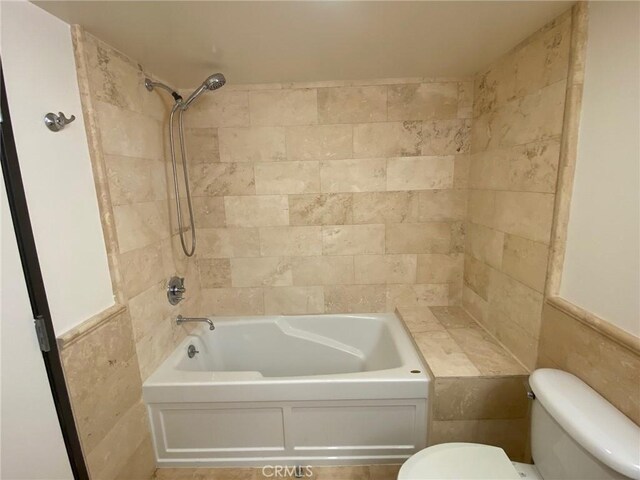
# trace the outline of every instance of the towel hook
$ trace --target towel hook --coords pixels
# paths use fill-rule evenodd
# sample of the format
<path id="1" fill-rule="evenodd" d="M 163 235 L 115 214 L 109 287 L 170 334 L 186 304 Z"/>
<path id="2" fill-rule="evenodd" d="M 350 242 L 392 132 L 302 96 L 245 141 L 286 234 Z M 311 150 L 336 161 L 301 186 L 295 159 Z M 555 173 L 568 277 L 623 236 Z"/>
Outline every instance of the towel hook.
<path id="1" fill-rule="evenodd" d="M 68 124 L 75 120 L 75 116 L 71 114 L 70 118 L 65 117 L 64 113 L 60 111 L 58 115 L 50 112 L 45 115 L 44 120 L 45 125 L 53 132 L 57 132 L 63 129 Z"/>

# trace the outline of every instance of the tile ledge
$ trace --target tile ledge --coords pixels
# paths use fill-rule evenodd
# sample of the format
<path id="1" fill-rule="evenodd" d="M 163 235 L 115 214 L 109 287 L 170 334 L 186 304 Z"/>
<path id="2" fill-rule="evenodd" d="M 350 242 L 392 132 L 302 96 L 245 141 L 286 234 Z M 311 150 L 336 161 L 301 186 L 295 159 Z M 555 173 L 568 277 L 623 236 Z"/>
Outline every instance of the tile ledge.
<path id="1" fill-rule="evenodd" d="M 630 333 L 623 330 L 611 323 L 586 310 L 579 306 L 572 303 L 565 299 L 558 296 L 554 296 L 546 298 L 546 303 L 550 306 L 570 316 L 586 326 L 605 336 L 635 354 L 640 356 L 640 338 Z"/>
<path id="2" fill-rule="evenodd" d="M 121 304 L 116 304 L 89 318 L 69 331 L 57 338 L 58 347 L 61 351 L 95 330 L 105 323 L 116 317 L 126 311 L 127 307 Z"/>

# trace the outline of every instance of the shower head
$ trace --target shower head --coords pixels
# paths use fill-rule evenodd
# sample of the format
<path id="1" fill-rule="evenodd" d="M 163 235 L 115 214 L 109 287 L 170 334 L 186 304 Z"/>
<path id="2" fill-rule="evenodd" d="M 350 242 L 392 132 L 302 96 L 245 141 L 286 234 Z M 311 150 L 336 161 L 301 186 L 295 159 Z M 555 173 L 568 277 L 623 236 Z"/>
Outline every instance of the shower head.
<path id="1" fill-rule="evenodd" d="M 220 88 L 226 83 L 226 79 L 222 73 L 217 73 L 208 77 L 187 99 L 184 104 L 184 109 L 188 108 L 191 103 L 204 92 L 208 90 L 212 91 Z"/>

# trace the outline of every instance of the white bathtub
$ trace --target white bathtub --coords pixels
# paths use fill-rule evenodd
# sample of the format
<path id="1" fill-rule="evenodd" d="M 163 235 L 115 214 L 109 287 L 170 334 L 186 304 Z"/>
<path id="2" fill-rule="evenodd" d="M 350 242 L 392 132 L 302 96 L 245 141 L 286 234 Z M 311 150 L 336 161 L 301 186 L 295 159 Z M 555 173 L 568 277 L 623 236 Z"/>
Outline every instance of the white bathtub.
<path id="1" fill-rule="evenodd" d="M 143 394 L 149 410 L 158 466 L 235 466 L 382 463 L 399 463 L 427 444 L 427 406 L 430 378 L 400 320 L 393 314 L 338 315 L 251 317 L 211 317 L 217 328 L 211 332 L 206 325 L 190 334 L 162 365 L 143 384 Z M 193 359 L 187 356 L 188 345 L 192 345 L 199 351 Z"/>

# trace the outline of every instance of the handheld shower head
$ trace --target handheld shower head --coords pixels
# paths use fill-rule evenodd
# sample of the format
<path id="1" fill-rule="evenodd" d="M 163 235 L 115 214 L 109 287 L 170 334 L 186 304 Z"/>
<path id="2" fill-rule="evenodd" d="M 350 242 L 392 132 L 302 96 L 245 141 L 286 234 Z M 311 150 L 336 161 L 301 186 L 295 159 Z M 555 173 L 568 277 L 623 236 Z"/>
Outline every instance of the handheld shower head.
<path id="1" fill-rule="evenodd" d="M 191 103 L 205 91 L 208 90 L 212 91 L 221 88 L 226 82 L 224 75 L 220 73 L 217 73 L 210 76 L 203 82 L 201 86 L 196 89 L 187 99 L 184 104 L 184 109 L 188 108 Z"/>

